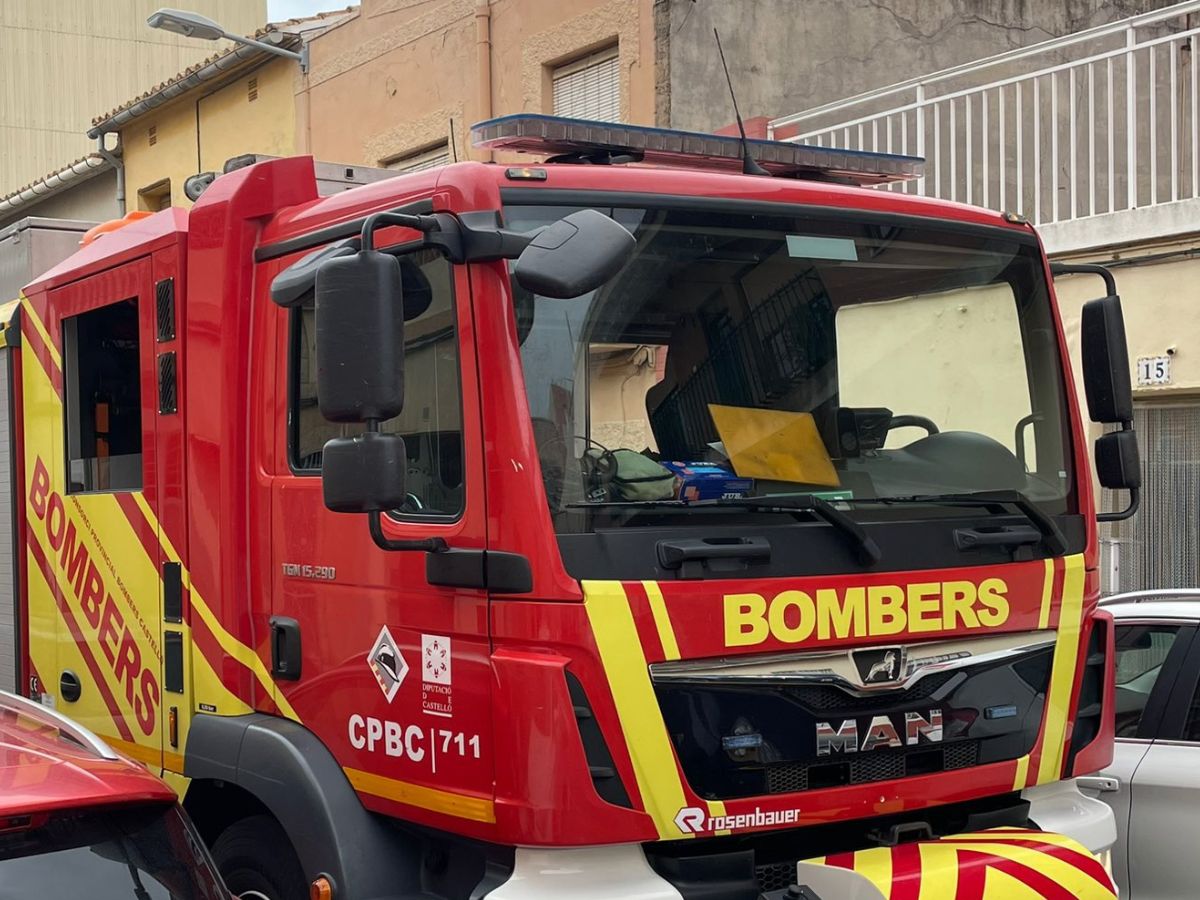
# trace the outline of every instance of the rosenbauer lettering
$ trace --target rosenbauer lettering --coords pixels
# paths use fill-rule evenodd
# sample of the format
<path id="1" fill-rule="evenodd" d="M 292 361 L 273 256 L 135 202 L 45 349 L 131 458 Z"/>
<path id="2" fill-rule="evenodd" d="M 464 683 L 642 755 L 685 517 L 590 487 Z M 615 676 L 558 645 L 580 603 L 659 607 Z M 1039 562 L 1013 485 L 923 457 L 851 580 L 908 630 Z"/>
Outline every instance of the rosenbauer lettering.
<path id="1" fill-rule="evenodd" d="M 29 496 L 29 505 L 44 526 L 46 537 L 65 578 L 70 584 L 77 604 L 93 633 L 89 641 L 99 645 L 116 682 L 123 688 L 126 700 L 132 707 L 139 729 L 147 737 L 155 732 L 156 711 L 160 701 L 160 690 L 154 672 L 143 664 L 141 649 L 82 539 L 75 520 L 69 516 L 62 495 L 50 489 L 50 474 L 39 456 L 35 464 Z"/>
<path id="2" fill-rule="evenodd" d="M 1001 626 L 1007 621 L 1010 612 L 1007 583 L 999 578 L 986 578 L 977 584 L 971 581 L 922 582 L 905 585 L 881 585 L 819 589 L 811 593 L 790 589 L 768 599 L 754 592 L 724 595 L 724 641 L 728 647 L 758 645 L 772 638 L 783 643 L 800 643 L 814 637 L 821 640 L 885 636 Z"/>

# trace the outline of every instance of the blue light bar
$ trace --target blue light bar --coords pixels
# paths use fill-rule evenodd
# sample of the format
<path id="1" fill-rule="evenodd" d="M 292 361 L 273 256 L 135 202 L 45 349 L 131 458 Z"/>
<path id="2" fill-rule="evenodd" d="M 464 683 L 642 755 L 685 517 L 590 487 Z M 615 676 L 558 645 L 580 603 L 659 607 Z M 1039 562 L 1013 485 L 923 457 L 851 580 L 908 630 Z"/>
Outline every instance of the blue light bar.
<path id="1" fill-rule="evenodd" d="M 579 154 L 629 155 L 636 161 L 685 168 L 702 167 L 741 172 L 742 148 L 738 137 L 529 114 L 515 114 L 478 123 L 472 127 L 472 144 L 478 148 L 552 156 Z M 922 176 L 924 160 L 919 157 L 827 148 L 786 142 L 749 139 L 750 152 L 756 162 L 773 175 L 842 179 L 862 186 L 911 180 Z"/>

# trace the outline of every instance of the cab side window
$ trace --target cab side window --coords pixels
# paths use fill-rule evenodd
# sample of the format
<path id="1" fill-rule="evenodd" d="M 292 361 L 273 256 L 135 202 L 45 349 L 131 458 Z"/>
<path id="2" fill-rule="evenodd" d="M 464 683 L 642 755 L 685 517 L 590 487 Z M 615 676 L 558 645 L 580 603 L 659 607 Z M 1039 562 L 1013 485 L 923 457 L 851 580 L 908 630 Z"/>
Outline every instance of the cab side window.
<path id="1" fill-rule="evenodd" d="M 142 488 L 142 412 L 140 386 L 138 299 L 131 298 L 63 319 L 62 330 L 67 493 L 132 491 Z"/>
<path id="2" fill-rule="evenodd" d="M 1155 624 L 1119 625 L 1116 629 L 1116 734 L 1118 738 L 1136 738 L 1146 705 L 1179 633 L 1178 624 Z"/>
<path id="3" fill-rule="evenodd" d="M 463 455 L 461 397 L 452 265 L 435 251 L 420 250 L 401 257 L 407 319 L 405 326 L 405 404 L 402 414 L 382 424 L 382 430 L 402 434 L 406 444 L 408 501 L 392 514 L 426 517 L 455 516 L 463 510 Z M 315 344 L 315 309 L 311 298 L 301 307 L 292 311 L 289 332 L 290 349 L 289 456 L 292 469 L 298 474 L 319 474 L 323 448 L 328 439 L 362 432 L 362 425 L 329 422 L 323 418 L 318 407 Z"/>

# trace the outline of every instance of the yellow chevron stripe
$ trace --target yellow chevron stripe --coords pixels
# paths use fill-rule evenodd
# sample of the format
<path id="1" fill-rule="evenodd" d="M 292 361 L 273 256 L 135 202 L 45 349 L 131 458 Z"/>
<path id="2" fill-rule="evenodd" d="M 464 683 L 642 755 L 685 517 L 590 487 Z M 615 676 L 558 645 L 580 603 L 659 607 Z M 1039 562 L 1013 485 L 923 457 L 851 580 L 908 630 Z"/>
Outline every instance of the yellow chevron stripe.
<path id="1" fill-rule="evenodd" d="M 21 308 L 35 328 L 41 338 L 54 362 L 61 370 L 62 364 L 61 355 L 54 341 L 49 334 L 45 326 L 27 298 L 21 293 Z"/>
<path id="2" fill-rule="evenodd" d="M 1045 569 L 1043 590 L 1039 618 L 1039 630 L 1048 628 L 1052 602 L 1054 575 L 1054 558 L 1048 558 L 1043 561 Z"/>
<path id="3" fill-rule="evenodd" d="M 582 585 L 586 609 L 628 747 L 643 805 L 654 822 L 661 839 L 676 839 L 684 837 L 674 822 L 675 815 L 687 805 L 674 753 L 649 677 L 648 667 L 627 597 L 619 582 L 584 581 Z"/>
<path id="4" fill-rule="evenodd" d="M 1027 754 L 1016 760 L 1016 771 L 1013 784 L 1013 790 L 1019 790 L 1024 788 L 1027 784 L 1029 760 L 1029 755 Z"/>
<path id="5" fill-rule="evenodd" d="M 922 843 L 919 848 L 921 871 L 918 900 L 949 900 L 956 897 L 958 889 L 958 859 L 956 849 L 952 846 L 939 843 Z"/>
<path id="6" fill-rule="evenodd" d="M 1076 555 L 1064 559 L 1065 569 L 1056 644 L 1053 658 L 1050 688 L 1047 696 L 1044 733 L 1037 775 L 1037 784 L 1058 780 L 1063 762 L 1066 732 L 1082 627 L 1082 610 L 1084 575 L 1084 562 L 1082 556 Z"/>
<path id="7" fill-rule="evenodd" d="M 663 595 L 659 586 L 656 581 L 644 581 L 643 586 L 647 594 L 651 610 L 665 655 L 668 660 L 680 660 L 680 653 Z"/>
<path id="8" fill-rule="evenodd" d="M 183 586 L 188 589 L 192 607 L 214 636 L 224 652 L 251 670 L 261 687 L 275 702 L 281 713 L 292 720 L 299 722 L 299 718 L 285 696 L 280 692 L 262 660 L 252 648 L 240 642 L 227 631 L 194 586 L 187 568 L 148 503 L 139 491 L 132 495 L 143 514 L 156 531 L 163 549 L 170 560 L 180 564 Z"/>

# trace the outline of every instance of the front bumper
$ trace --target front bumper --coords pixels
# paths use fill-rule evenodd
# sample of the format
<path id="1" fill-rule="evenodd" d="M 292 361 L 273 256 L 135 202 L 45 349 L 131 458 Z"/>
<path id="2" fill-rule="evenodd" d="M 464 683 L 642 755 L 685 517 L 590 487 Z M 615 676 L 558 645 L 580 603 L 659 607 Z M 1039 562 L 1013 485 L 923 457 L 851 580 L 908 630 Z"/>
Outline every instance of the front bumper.
<path id="1" fill-rule="evenodd" d="M 1002 828 L 891 847 L 879 847 L 798 862 L 796 879 L 821 900 L 879 900 L 920 896 L 921 900 L 983 900 L 1015 896 L 1056 898 L 1068 896 L 1082 900 L 1113 900 L 1117 893 L 1104 862 L 1115 839 L 1115 822 L 1109 806 L 1081 794 L 1069 780 L 1026 790 L 1022 797 L 1030 803 L 1030 820 L 1038 828 Z M 558 849 L 517 849 L 511 877 L 487 895 L 490 900 L 653 900 L 683 900 L 686 893 L 652 868 L 640 844 Z M 764 900 L 783 898 L 784 891 L 763 894 Z"/>

